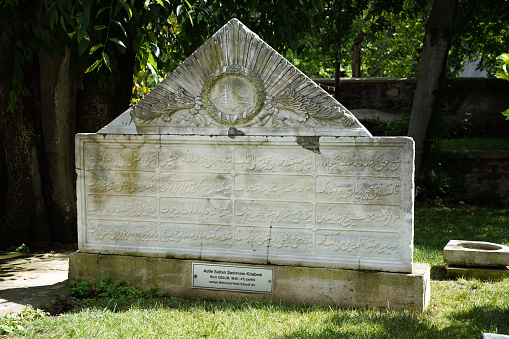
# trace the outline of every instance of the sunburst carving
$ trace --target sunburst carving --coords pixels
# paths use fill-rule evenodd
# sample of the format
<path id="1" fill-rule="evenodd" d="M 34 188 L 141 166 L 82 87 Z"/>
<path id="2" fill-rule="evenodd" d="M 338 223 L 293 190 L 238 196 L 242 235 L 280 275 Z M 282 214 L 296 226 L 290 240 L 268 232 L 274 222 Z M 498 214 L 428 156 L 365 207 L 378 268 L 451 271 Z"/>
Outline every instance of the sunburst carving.
<path id="1" fill-rule="evenodd" d="M 236 19 L 232 19 L 136 105 L 132 108 L 131 113 L 135 123 L 148 127 L 174 126 L 178 127 L 185 122 L 185 126 L 225 126 L 274 128 L 279 127 L 304 128 L 317 128 L 317 126 L 333 126 L 340 129 L 349 128 L 364 129 L 352 114 L 284 58 Z"/>

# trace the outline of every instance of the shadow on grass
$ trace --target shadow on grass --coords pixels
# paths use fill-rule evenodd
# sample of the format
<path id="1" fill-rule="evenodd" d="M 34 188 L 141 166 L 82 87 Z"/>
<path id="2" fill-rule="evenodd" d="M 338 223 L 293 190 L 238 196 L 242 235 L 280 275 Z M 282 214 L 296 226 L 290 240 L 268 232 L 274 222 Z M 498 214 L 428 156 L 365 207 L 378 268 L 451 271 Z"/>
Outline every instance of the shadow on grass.
<path id="1" fill-rule="evenodd" d="M 277 337 L 282 339 L 297 338 L 396 338 L 439 338 L 439 332 L 429 326 L 423 321 L 417 318 L 410 313 L 403 313 L 398 315 L 394 315 L 389 313 L 376 313 L 376 311 L 366 310 L 362 314 L 352 317 L 348 311 L 341 311 L 335 312 L 329 318 L 326 326 L 323 330 L 316 332 L 310 332 L 305 329 L 298 329 L 288 334 Z"/>
<path id="2" fill-rule="evenodd" d="M 445 320 L 450 326 L 438 326 L 431 320 L 435 317 L 427 312 L 398 311 L 394 310 L 387 311 L 372 309 L 346 309 L 328 305 L 311 307 L 295 304 L 274 303 L 269 301 L 259 302 L 246 300 L 242 301 L 229 301 L 193 300 L 170 297 L 162 297 L 135 303 L 133 307 L 147 310 L 165 308 L 174 309 L 185 312 L 204 311 L 210 313 L 211 318 L 217 312 L 238 312 L 243 313 L 255 310 L 260 310 L 275 314 L 268 319 L 278 319 L 277 313 L 291 313 L 308 317 L 313 317 L 312 312 L 320 313 L 327 312 L 328 316 L 324 320 L 319 322 L 318 330 L 312 330 L 317 326 L 306 326 L 306 322 L 295 321 L 301 326 L 288 327 L 292 329 L 287 334 L 270 337 L 283 339 L 296 338 L 480 338 L 485 332 L 498 333 L 509 333 L 509 306 L 501 307 L 488 305 L 484 307 L 471 307 L 467 310 L 461 309 L 456 312 L 452 311 Z M 104 303 L 99 303 L 94 306 L 99 309 L 108 309 L 115 312 L 122 312 L 132 308 L 133 304 L 126 301 L 116 300 L 104 300 Z"/>
<path id="3" fill-rule="evenodd" d="M 310 332 L 305 329 L 299 329 L 277 338 L 295 338 L 386 338 L 481 338 L 483 333 L 509 333 L 509 308 L 489 308 L 478 307 L 468 311 L 453 313 L 450 318 L 452 325 L 440 328 L 427 321 L 426 317 L 410 312 L 378 312 L 370 310 L 361 311 L 359 315 L 352 317 L 348 310 L 334 312 L 328 320 L 325 329 L 317 332 Z"/>
<path id="4" fill-rule="evenodd" d="M 442 281 L 445 280 L 449 280 L 449 278 L 447 276 L 447 271 L 444 265 L 432 265 L 430 269 L 430 279 L 433 280 L 438 280 Z"/>
<path id="5" fill-rule="evenodd" d="M 480 327 L 484 329 L 485 332 L 494 332 L 504 334 L 509 334 L 509 308 L 506 304 L 505 308 L 489 305 L 491 306 L 475 306 L 467 311 L 455 313 L 453 317 L 456 320 L 467 326 L 476 328 Z"/>

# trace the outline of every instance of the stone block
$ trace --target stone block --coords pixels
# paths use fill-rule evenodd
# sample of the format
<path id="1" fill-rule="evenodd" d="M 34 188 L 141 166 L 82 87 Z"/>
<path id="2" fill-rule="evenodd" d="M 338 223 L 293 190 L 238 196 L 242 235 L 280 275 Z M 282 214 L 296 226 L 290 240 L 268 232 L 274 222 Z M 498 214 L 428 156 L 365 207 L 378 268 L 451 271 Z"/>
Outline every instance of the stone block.
<path id="1" fill-rule="evenodd" d="M 304 304 L 309 306 L 327 304 L 337 305 L 343 307 L 375 307 L 379 308 L 425 310 L 430 299 L 430 268 L 428 264 L 412 264 L 412 273 L 398 273 L 351 270 L 332 268 L 319 268 L 271 265 L 251 265 L 242 263 L 242 267 L 273 268 L 273 293 L 253 293 L 224 290 L 193 288 L 192 263 L 208 263 L 204 261 L 131 256 L 95 254 L 76 252 L 70 255 L 69 280 L 96 279 L 109 273 L 114 281 L 125 280 L 129 285 L 144 289 L 154 286 L 172 296 L 187 298 L 220 299 L 246 299 L 259 301 L 268 300 L 279 302 Z M 207 262 L 213 264 L 231 265 L 235 263 Z"/>
<path id="2" fill-rule="evenodd" d="M 509 266 L 509 247 L 502 245 L 488 242 L 459 240 L 450 240 L 443 250 L 444 261 L 450 266 L 473 267 L 504 267 Z"/>
<path id="3" fill-rule="evenodd" d="M 447 276 L 452 278 L 463 277 L 475 278 L 483 280 L 500 280 L 509 277 L 509 267 L 501 268 L 475 267 L 471 267 L 449 266 L 449 264 L 446 268 L 447 272 Z"/>
<path id="4" fill-rule="evenodd" d="M 127 254 L 224 261 L 238 261 L 262 264 L 292 265 L 410 272 L 412 259 L 413 197 L 413 164 L 412 141 L 407 138 L 344 138 L 322 137 L 313 139 L 312 145 L 291 137 L 273 137 L 241 136 L 234 139 L 222 136 L 135 136 L 91 134 L 77 136 L 78 214 L 79 249 L 84 252 L 111 254 Z"/>
<path id="5" fill-rule="evenodd" d="M 500 334 L 488 333 L 483 333 L 483 339 L 509 339 L 509 335 Z"/>

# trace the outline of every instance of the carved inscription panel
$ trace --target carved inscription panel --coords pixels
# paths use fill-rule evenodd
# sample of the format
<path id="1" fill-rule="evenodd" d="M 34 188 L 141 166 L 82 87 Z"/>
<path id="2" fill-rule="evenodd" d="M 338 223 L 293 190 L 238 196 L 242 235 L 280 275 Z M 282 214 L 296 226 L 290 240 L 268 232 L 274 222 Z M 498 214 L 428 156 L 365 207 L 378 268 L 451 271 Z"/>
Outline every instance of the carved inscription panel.
<path id="1" fill-rule="evenodd" d="M 136 136 L 83 134 L 77 136 L 78 212 L 79 242 L 80 250 L 86 252 L 147 255 L 238 262 L 282 264 L 407 272 L 411 270 L 413 225 L 413 142 L 407 138 L 345 138 L 323 137 L 315 139 L 312 148 L 304 145 L 293 137 L 266 137 Z"/>

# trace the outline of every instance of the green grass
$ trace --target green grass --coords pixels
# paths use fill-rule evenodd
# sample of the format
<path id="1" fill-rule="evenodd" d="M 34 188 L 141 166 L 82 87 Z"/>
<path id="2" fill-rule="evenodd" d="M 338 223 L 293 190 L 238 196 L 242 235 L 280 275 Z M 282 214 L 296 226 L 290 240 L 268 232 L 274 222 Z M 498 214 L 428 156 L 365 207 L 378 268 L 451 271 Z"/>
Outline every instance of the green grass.
<path id="1" fill-rule="evenodd" d="M 414 242 L 414 262 L 422 262 L 429 263 L 432 267 L 432 279 L 437 279 L 439 276 L 433 276 L 433 273 L 443 271 L 444 261 L 443 263 L 442 250 L 450 239 L 460 240 L 483 241 L 492 242 L 509 246 L 509 208 L 499 208 L 459 205 L 454 207 L 442 207 L 438 208 L 430 207 L 416 208 L 415 213 Z"/>
<path id="2" fill-rule="evenodd" d="M 498 138 L 494 139 L 484 138 L 465 138 L 461 139 L 449 139 L 443 140 L 441 145 L 443 150 L 509 150 L 509 138 Z"/>
<path id="3" fill-rule="evenodd" d="M 56 317 L 46 317 L 30 322 L 25 329 L 17 332 L 17 337 L 32 338 L 332 338 L 480 338 L 483 332 L 509 333 L 509 279 L 499 282 L 485 282 L 461 279 L 457 281 L 432 281 L 432 300 L 428 310 L 422 312 L 364 309 L 344 309 L 328 306 L 310 307 L 277 303 L 244 301 L 203 301 L 172 298 L 158 298 L 137 301 L 130 305 L 117 306 L 115 301 L 106 301 L 94 307 Z"/>
<path id="4" fill-rule="evenodd" d="M 17 330 L 12 337 L 32 338 L 355 338 L 481 338 L 484 332 L 509 334 L 509 279 L 498 281 L 482 281 L 474 279 L 446 279 L 441 250 L 450 239 L 481 240 L 509 245 L 509 209 L 465 206 L 422 207 L 416 209 L 414 262 L 428 262 L 432 266 L 431 303 L 425 312 L 365 309 L 344 309 L 332 306 L 306 307 L 301 305 L 250 301 L 207 301 L 155 296 L 150 298 L 98 299 L 79 311 L 55 317 L 39 317 L 21 321 L 22 328 Z"/>

